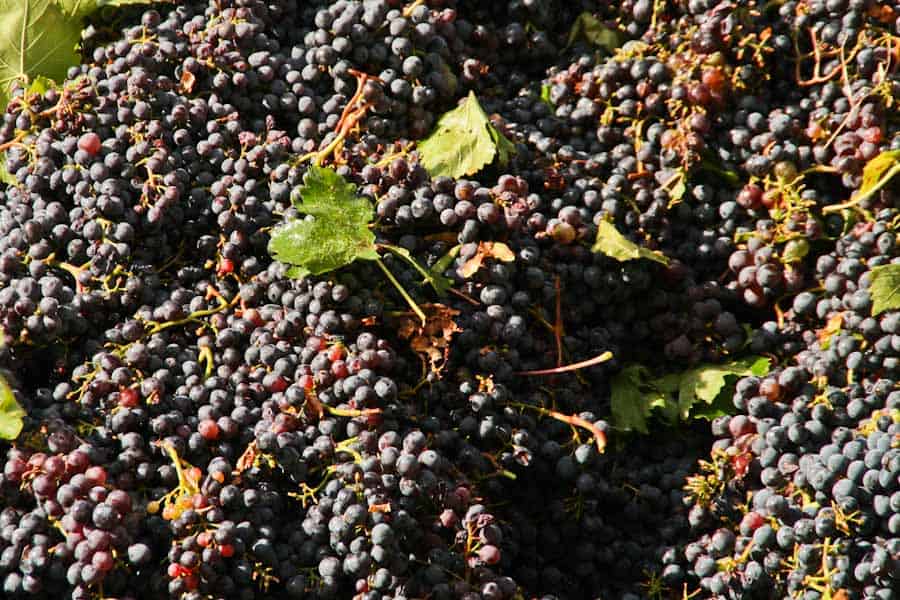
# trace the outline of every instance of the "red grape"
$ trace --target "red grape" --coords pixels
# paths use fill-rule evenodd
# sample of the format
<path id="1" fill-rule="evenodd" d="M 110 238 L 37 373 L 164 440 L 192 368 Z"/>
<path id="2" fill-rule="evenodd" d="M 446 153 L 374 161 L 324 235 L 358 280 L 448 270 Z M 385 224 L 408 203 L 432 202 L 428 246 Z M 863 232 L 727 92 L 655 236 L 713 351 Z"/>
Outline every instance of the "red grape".
<path id="1" fill-rule="evenodd" d="M 101 140 L 98 134 L 89 131 L 81 136 L 78 141 L 78 148 L 92 156 L 96 155 L 100 151 L 101 145 Z"/>

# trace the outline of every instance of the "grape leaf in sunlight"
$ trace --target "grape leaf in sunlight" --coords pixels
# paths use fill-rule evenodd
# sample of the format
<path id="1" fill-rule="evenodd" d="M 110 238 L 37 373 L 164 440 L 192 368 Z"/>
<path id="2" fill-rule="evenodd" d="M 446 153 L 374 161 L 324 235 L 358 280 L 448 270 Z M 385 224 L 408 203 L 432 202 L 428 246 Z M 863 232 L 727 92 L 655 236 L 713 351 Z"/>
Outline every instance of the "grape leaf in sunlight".
<path id="1" fill-rule="evenodd" d="M 269 253 L 278 260 L 293 266 L 288 274 L 297 277 L 307 274 L 323 274 L 347 265 L 356 260 L 378 260 L 374 234 L 368 226 L 374 216 L 372 205 L 367 199 L 357 196 L 355 186 L 347 181 L 332 168 L 312 165 L 305 176 L 303 184 L 298 190 L 299 199 L 295 201 L 296 208 L 306 217 L 291 220 L 275 229 L 269 243 Z"/>
<path id="2" fill-rule="evenodd" d="M 456 178 L 473 175 L 496 159 L 502 166 L 515 150 L 515 146 L 493 125 L 479 103 L 474 93 L 470 92 L 466 99 L 456 108 L 444 114 L 439 120 L 433 132 L 425 139 L 419 143 L 419 150 L 424 165 L 432 176 L 446 176 Z"/>

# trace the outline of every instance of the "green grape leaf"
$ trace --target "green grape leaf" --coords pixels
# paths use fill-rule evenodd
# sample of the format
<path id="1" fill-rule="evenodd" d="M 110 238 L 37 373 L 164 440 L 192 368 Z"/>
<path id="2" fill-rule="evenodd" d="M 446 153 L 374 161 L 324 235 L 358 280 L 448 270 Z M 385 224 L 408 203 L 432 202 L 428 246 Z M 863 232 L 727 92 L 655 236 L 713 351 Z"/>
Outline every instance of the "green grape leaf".
<path id="1" fill-rule="evenodd" d="M 294 205 L 307 217 L 292 220 L 275 228 L 269 243 L 269 252 L 275 259 L 293 266 L 287 275 L 300 278 L 307 273 L 316 275 L 332 271 L 358 260 L 374 260 L 378 258 L 374 233 L 368 228 L 375 212 L 367 199 L 356 196 L 356 188 L 330 167 L 311 166 L 305 176 Z"/>
<path id="2" fill-rule="evenodd" d="M 301 279 L 309 275 L 310 271 L 304 268 L 297 266 L 291 266 L 285 271 L 285 275 L 290 278 L 297 279 Z"/>
<path id="3" fill-rule="evenodd" d="M 0 182 L 15 186 L 18 182 L 15 176 L 9 172 L 6 166 L 6 152 L 0 152 Z"/>
<path id="4" fill-rule="evenodd" d="M 682 373 L 670 373 L 651 381 L 646 384 L 648 388 L 656 390 L 663 395 L 663 401 L 659 402 L 659 414 L 665 422 L 671 425 L 676 425 L 679 421 L 678 403 L 674 400 L 680 384 Z"/>
<path id="5" fill-rule="evenodd" d="M 0 374 L 0 439 L 13 440 L 17 438 L 23 427 L 23 419 L 26 415 L 24 409 L 20 406 L 16 400 L 12 390 L 4 377 Z"/>
<path id="6" fill-rule="evenodd" d="M 493 142 L 497 150 L 497 161 L 500 166 L 505 166 L 509 163 L 509 158 L 516 153 L 516 146 L 507 138 L 496 129 L 493 125 L 489 125 L 489 131 Z"/>
<path id="7" fill-rule="evenodd" d="M 473 175 L 498 158 L 503 165 L 516 147 L 495 128 L 480 105 L 474 93 L 470 92 L 467 98 L 456 108 L 444 114 L 439 120 L 433 132 L 418 144 L 423 164 L 432 176 L 448 176 L 454 178 Z"/>
<path id="8" fill-rule="evenodd" d="M 763 375 L 769 372 L 769 359 L 762 357 L 751 357 L 722 364 L 706 364 L 687 371 L 682 374 L 678 387 L 678 403 L 679 415 L 683 420 L 688 418 L 695 404 L 712 404 L 725 387 L 726 378 L 734 376 Z"/>
<path id="9" fill-rule="evenodd" d="M 722 179 L 729 185 L 733 187 L 738 186 L 741 182 L 741 178 L 738 172 L 724 166 L 718 156 L 706 149 L 702 154 L 701 162 L 696 166 L 700 170 L 716 175 Z"/>
<path id="10" fill-rule="evenodd" d="M 675 203 L 680 202 L 683 198 L 686 191 L 686 185 L 683 177 L 678 179 L 678 180 L 669 191 L 669 196 L 671 201 Z"/>
<path id="11" fill-rule="evenodd" d="M 100 9 L 107 7 L 118 7 L 130 5 L 147 5 L 155 3 L 171 3 L 173 0 L 55 0 L 61 9 L 69 16 L 76 18 L 82 18 Z"/>
<path id="12" fill-rule="evenodd" d="M 891 150 L 882 152 L 867 162 L 863 170 L 863 176 L 861 185 L 854 195 L 853 200 L 858 203 L 882 189 L 900 170 L 900 150 Z"/>
<path id="13" fill-rule="evenodd" d="M 887 264 L 871 268 L 871 279 L 869 291 L 873 302 L 871 314 L 875 316 L 885 311 L 900 309 L 900 264 Z"/>
<path id="14" fill-rule="evenodd" d="M 624 38 L 621 32 L 606 25 L 599 19 L 588 12 L 582 12 L 576 20 L 569 34 L 566 47 L 570 47 L 579 37 L 583 38 L 591 44 L 605 50 L 611 54 L 624 43 Z"/>
<path id="15" fill-rule="evenodd" d="M 783 263 L 791 263 L 798 262 L 808 255 L 810 248 L 809 242 L 803 238 L 799 238 L 788 241 L 785 245 L 781 258 Z"/>
<path id="16" fill-rule="evenodd" d="M 669 259 L 661 253 L 642 248 L 629 240 L 616 229 L 614 225 L 606 221 L 601 221 L 598 226 L 596 241 L 592 248 L 592 252 L 598 252 L 622 262 L 642 258 L 654 261 L 665 265 L 669 265 Z"/>
<path id="17" fill-rule="evenodd" d="M 63 80 L 70 66 L 79 64 L 80 58 L 76 48 L 81 38 L 82 22 L 68 14 L 53 0 L 0 0 L 0 21 L 3 25 L 0 35 L 0 108 L 5 108 L 10 100 L 11 84 L 17 80 L 29 83 L 39 76 L 49 79 Z"/>
<path id="18" fill-rule="evenodd" d="M 680 421 L 698 418 L 711 419 L 731 411 L 731 394 L 726 384 L 737 377 L 751 375 L 762 376 L 769 372 L 769 359 L 755 356 L 716 365 L 707 364 L 679 373 L 670 373 L 653 379 L 649 369 L 639 364 L 628 365 L 611 380 L 611 406 L 613 422 L 618 429 L 648 433 L 647 422 L 654 414 L 672 426 Z"/>
<path id="19" fill-rule="evenodd" d="M 551 95 L 552 87 L 549 83 L 542 84 L 540 99 L 549 107 L 554 110 L 556 108 L 554 104 L 551 99 Z"/>
<path id="20" fill-rule="evenodd" d="M 436 291 L 439 296 L 445 296 L 452 285 L 452 281 L 442 275 L 443 271 L 437 273 L 422 266 L 412 255 L 406 248 L 388 244 L 381 244 L 379 248 L 392 252 L 403 259 L 415 269 L 424 279 L 422 284 L 429 285 Z"/>
<path id="21" fill-rule="evenodd" d="M 27 89 L 27 94 L 38 94 L 42 95 L 51 89 L 57 89 L 57 85 L 55 81 L 43 76 L 39 75 L 34 77 Z"/>
<path id="22" fill-rule="evenodd" d="M 97 9 L 97 0 L 55 0 L 55 2 L 67 17 L 78 19 L 85 17 Z"/>
<path id="23" fill-rule="evenodd" d="M 650 374 L 647 368 L 638 364 L 625 366 L 621 372 L 614 376 L 611 382 L 611 408 L 614 425 L 619 429 L 637 431 L 645 434 L 648 433 L 647 422 L 655 408 L 664 408 L 667 400 L 666 394 L 649 384 Z"/>
<path id="24" fill-rule="evenodd" d="M 435 263 L 429 270 L 431 277 L 430 281 L 439 295 L 443 296 L 447 294 L 452 287 L 453 281 L 443 274 L 449 269 L 453 262 L 460 253 L 462 246 L 458 244 L 453 247 L 443 256 L 435 262 Z"/>
<path id="25" fill-rule="evenodd" d="M 458 79 L 452 70 L 446 62 L 442 61 L 440 63 L 440 70 L 444 78 L 445 84 L 444 89 L 439 91 L 446 92 L 447 96 L 452 97 L 456 95 L 459 86 Z"/>
<path id="26" fill-rule="evenodd" d="M 161 3 L 174 3 L 174 0 L 95 0 L 97 6 L 101 8 L 107 6 L 118 7 L 130 5 Z"/>
<path id="27" fill-rule="evenodd" d="M 676 205 L 682 201 L 687 190 L 687 184 L 688 172 L 682 167 L 679 168 L 660 172 L 657 176 L 657 180 L 662 184 L 662 188 L 668 191 L 670 208 Z"/>
<path id="28" fill-rule="evenodd" d="M 701 403 L 693 405 L 690 414 L 690 419 L 702 419 L 707 421 L 711 421 L 719 417 L 733 414 L 735 409 L 733 403 L 733 395 L 727 387 L 718 394 L 713 402 L 709 403 Z"/>
<path id="29" fill-rule="evenodd" d="M 430 284 L 438 295 L 438 296 L 443 297 L 448 294 L 453 285 L 453 281 L 433 269 L 428 270 L 429 275 L 425 278 L 424 283 Z"/>

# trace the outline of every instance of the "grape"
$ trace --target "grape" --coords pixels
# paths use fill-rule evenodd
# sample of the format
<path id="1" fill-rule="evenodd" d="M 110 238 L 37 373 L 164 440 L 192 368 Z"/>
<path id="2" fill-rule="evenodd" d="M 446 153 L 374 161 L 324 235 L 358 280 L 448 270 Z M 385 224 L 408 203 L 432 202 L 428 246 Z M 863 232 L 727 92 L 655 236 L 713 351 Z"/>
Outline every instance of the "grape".
<path id="1" fill-rule="evenodd" d="M 865 192 L 876 156 L 899 148 L 891 49 L 877 42 L 895 18 L 889 9 L 863 2 L 784 3 L 761 12 L 712 2 L 396 1 L 277 3 L 193 1 L 99 12 L 82 32 L 82 61 L 43 94 L 14 82 L 0 128 L 7 177 L 0 186 L 0 368 L 24 414 L 20 437 L 1 443 L 0 571 L 9 597 L 109 597 L 200 598 L 389 598 L 642 597 L 670 593 L 716 597 L 818 597 L 811 580 L 855 598 L 889 597 L 896 587 L 900 457 L 896 450 L 900 317 L 873 285 L 879 267 L 898 262 L 896 192 L 890 153 L 881 156 L 878 189 Z M 302 185 L 312 164 L 335 171 L 371 206 L 380 265 L 369 259 L 299 277 L 268 253 L 272 231 L 303 212 Z M 648 436 L 621 426 L 621 378 L 632 365 L 655 379 L 764 355 L 768 373 L 725 378 L 710 422 L 656 407 L 687 392 L 633 391 L 647 403 Z M 421 145 L 446 111 L 474 96 L 492 125 L 484 166 L 441 175 Z M 618 254 L 596 242 L 611 226 L 621 237 Z M 472 149 L 460 139 L 452 163 L 465 163 Z"/>
<path id="2" fill-rule="evenodd" d="M 99 151 L 101 147 L 102 141 L 99 135 L 94 132 L 88 132 L 79 137 L 77 145 L 78 149 L 83 151 L 89 155 L 92 156 L 96 155 Z"/>

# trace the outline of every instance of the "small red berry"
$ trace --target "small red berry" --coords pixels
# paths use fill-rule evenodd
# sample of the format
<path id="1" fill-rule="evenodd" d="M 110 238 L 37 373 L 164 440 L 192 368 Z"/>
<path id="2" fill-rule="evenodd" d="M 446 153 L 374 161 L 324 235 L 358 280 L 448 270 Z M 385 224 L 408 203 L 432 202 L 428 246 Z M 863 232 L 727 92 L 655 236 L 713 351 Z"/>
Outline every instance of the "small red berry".
<path id="1" fill-rule="evenodd" d="M 101 145 L 101 140 L 98 134 L 89 131 L 81 136 L 78 141 L 78 148 L 92 156 L 96 155 L 100 151 Z"/>
<path id="2" fill-rule="evenodd" d="M 119 405 L 124 407 L 131 408 L 138 406 L 140 397 L 137 390 L 133 388 L 125 388 L 119 392 Z"/>
<path id="3" fill-rule="evenodd" d="M 185 588 L 190 591 L 194 590 L 198 587 L 199 583 L 199 578 L 195 573 L 191 573 L 185 575 L 183 579 Z"/>
<path id="4" fill-rule="evenodd" d="M 264 322 L 257 308 L 248 308 L 243 311 L 242 317 L 253 324 L 258 327 L 262 326 Z"/>
<path id="5" fill-rule="evenodd" d="M 305 391 L 310 391 L 314 388 L 315 384 L 313 376 L 305 374 L 300 377 L 298 382 Z"/>
<path id="6" fill-rule="evenodd" d="M 347 378 L 349 371 L 346 362 L 342 360 L 337 360 L 332 363 L 331 367 L 331 371 L 333 375 L 339 379 Z"/>
<path id="7" fill-rule="evenodd" d="M 101 572 L 106 572 L 111 570 L 114 565 L 114 560 L 112 554 L 107 551 L 97 551 L 93 556 L 91 561 L 93 566 Z"/>
<path id="8" fill-rule="evenodd" d="M 754 511 L 749 512 L 742 518 L 741 529 L 745 529 L 751 532 L 754 531 L 763 525 L 765 521 L 763 517 L 758 513 Z"/>
<path id="9" fill-rule="evenodd" d="M 226 258 L 222 258 L 219 263 L 216 273 L 220 277 L 227 274 L 234 272 L 235 265 L 233 261 Z"/>
<path id="10" fill-rule="evenodd" d="M 198 431 L 203 438 L 210 441 L 215 440 L 219 437 L 220 429 L 215 420 L 209 419 L 205 419 L 198 424 Z"/>
<path id="11" fill-rule="evenodd" d="M 268 390 L 272 393 L 277 393 L 282 392 L 287 389 L 288 385 L 287 381 L 284 377 L 280 376 L 276 376 L 270 379 L 267 386 Z"/>
<path id="12" fill-rule="evenodd" d="M 745 476 L 752 461 L 752 456 L 748 453 L 743 453 L 732 458 L 732 466 L 737 476 L 741 477 Z"/>
<path id="13" fill-rule="evenodd" d="M 85 477 L 93 486 L 101 486 L 105 485 L 107 478 L 106 470 L 100 466 L 91 466 L 85 472 Z"/>

